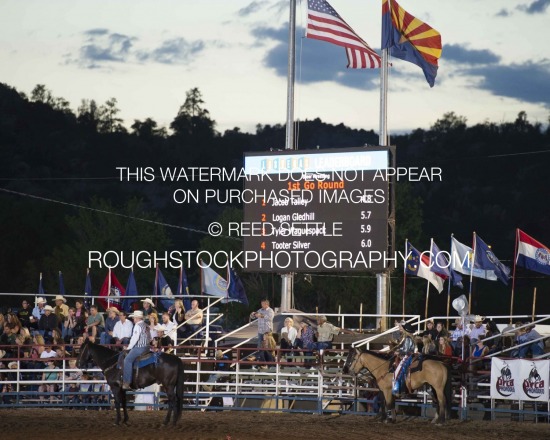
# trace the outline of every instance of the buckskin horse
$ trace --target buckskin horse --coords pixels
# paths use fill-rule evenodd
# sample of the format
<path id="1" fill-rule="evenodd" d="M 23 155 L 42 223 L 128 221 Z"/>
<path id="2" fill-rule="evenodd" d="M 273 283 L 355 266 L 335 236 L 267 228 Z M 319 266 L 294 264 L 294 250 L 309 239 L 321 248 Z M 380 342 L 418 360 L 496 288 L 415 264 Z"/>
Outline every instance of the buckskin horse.
<path id="1" fill-rule="evenodd" d="M 168 410 L 164 422 L 166 426 L 169 422 L 174 411 L 173 425 L 180 419 L 183 401 L 184 377 L 184 367 L 181 359 L 174 355 L 163 353 L 158 357 L 157 362 L 139 368 L 139 374 L 133 378 L 132 389 L 140 389 L 156 383 L 163 385 L 168 398 Z M 119 426 L 121 419 L 120 408 L 122 407 L 124 415 L 123 423 L 127 425 L 128 420 L 126 392 L 122 387 L 121 369 L 117 368 L 120 351 L 116 351 L 101 345 L 93 343 L 86 339 L 80 348 L 77 364 L 79 368 L 86 369 L 87 363 L 91 358 L 96 366 L 101 369 L 114 397 L 117 416 L 115 424 Z"/>
<path id="2" fill-rule="evenodd" d="M 344 368 L 344 373 L 357 375 L 361 370 L 366 369 L 375 379 L 378 387 L 384 396 L 385 400 L 382 410 L 382 419 L 386 422 L 396 422 L 395 405 L 395 399 L 392 393 L 392 383 L 393 375 L 390 371 L 390 360 L 382 354 L 367 350 L 363 352 L 357 349 L 350 349 Z M 410 374 L 410 390 L 415 390 L 425 384 L 429 384 L 434 392 L 432 394 L 437 411 L 432 423 L 440 424 L 444 423 L 446 418 L 450 418 L 450 412 L 452 400 L 451 389 L 451 378 L 447 366 L 437 360 L 423 360 L 422 370 Z M 391 412 L 391 419 L 386 418 Z M 415 366 L 414 360 L 410 368 Z"/>

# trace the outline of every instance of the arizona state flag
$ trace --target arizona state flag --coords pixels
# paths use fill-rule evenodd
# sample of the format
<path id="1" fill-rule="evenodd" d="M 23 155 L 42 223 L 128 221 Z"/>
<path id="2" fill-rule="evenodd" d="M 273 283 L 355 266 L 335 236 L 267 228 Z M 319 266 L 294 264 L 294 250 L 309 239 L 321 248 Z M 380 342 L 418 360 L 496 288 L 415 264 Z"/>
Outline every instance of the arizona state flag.
<path id="1" fill-rule="evenodd" d="M 121 310 L 121 306 L 122 300 L 121 296 L 124 296 L 125 292 L 124 287 L 120 283 L 114 273 L 109 268 L 109 271 L 100 290 L 99 294 L 100 298 L 98 300 L 99 303 L 105 310 L 110 307 L 115 307 L 119 310 Z"/>
<path id="2" fill-rule="evenodd" d="M 415 64 L 422 68 L 427 81 L 433 88 L 438 68 L 438 61 L 442 51 L 441 34 L 427 24 L 416 18 L 407 12 L 394 0 L 383 0 L 382 11 L 382 49 L 389 48 L 392 56 Z"/>

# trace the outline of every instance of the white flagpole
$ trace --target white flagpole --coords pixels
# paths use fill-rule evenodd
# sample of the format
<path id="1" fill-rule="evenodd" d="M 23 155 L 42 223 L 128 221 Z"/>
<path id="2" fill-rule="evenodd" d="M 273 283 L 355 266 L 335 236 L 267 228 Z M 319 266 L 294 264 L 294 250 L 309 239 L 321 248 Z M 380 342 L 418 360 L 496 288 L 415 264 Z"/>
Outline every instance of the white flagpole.
<path id="1" fill-rule="evenodd" d="M 471 312 L 472 296 L 472 291 L 473 273 L 475 264 L 476 248 L 476 234 L 474 230 L 473 235 L 473 252 L 471 265 L 470 270 L 470 277 L 469 296 L 468 313 L 470 314 Z"/>
<path id="2" fill-rule="evenodd" d="M 290 0 L 289 31 L 288 65 L 287 88 L 287 114 L 286 127 L 285 150 L 291 150 L 296 149 L 294 134 L 294 95 L 295 73 L 295 43 L 296 21 L 296 0 Z M 293 302 L 293 273 L 281 274 L 281 311 L 286 311 L 290 309 Z"/>

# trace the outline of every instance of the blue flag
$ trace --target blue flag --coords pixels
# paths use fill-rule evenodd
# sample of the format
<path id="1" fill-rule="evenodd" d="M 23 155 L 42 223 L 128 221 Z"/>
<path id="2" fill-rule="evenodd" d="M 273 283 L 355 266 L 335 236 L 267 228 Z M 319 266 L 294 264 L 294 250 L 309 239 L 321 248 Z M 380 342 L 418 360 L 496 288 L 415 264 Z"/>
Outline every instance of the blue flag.
<path id="1" fill-rule="evenodd" d="M 462 289 L 464 287 L 462 281 L 462 275 L 458 272 L 455 271 L 451 269 L 450 271 L 451 277 L 452 285 L 458 287 Z"/>
<path id="2" fill-rule="evenodd" d="M 435 273 L 447 278 L 450 276 L 450 269 L 449 271 L 450 264 L 448 260 L 444 254 L 440 250 L 432 239 L 431 246 L 431 257 L 430 261 L 431 265 L 430 270 Z"/>
<path id="3" fill-rule="evenodd" d="M 139 299 L 135 298 L 126 298 L 126 296 L 138 296 L 138 292 L 133 270 L 132 269 L 129 276 L 126 287 L 125 296 L 121 306 L 124 311 L 128 312 L 132 312 L 132 305 Z"/>
<path id="4" fill-rule="evenodd" d="M 59 294 L 63 296 L 65 295 L 65 289 L 63 276 L 61 271 L 59 271 Z"/>
<path id="5" fill-rule="evenodd" d="M 90 307 L 91 306 L 91 302 L 90 298 L 92 294 L 92 289 L 91 280 L 89 272 L 89 270 L 87 270 L 87 274 L 86 276 L 84 292 L 85 296 L 84 301 L 84 306 L 88 311 Z"/>
<path id="6" fill-rule="evenodd" d="M 239 302 L 247 306 L 249 305 L 248 301 L 244 286 L 240 278 L 234 270 L 231 267 L 229 270 L 229 276 L 228 297 L 227 302 Z"/>
<path id="7" fill-rule="evenodd" d="M 39 284 L 38 291 L 38 295 L 43 296 L 45 295 L 45 292 L 43 286 L 42 277 L 42 273 L 40 273 Z"/>
<path id="8" fill-rule="evenodd" d="M 161 271 L 157 267 L 157 274 L 158 276 L 156 284 L 156 290 L 153 295 L 160 295 L 159 300 L 163 307 L 167 310 L 174 305 L 174 298 L 173 293 L 171 289 L 163 275 Z"/>
<path id="9" fill-rule="evenodd" d="M 189 298 L 190 291 L 188 282 L 185 270 L 181 266 L 180 272 L 180 276 L 178 282 L 176 297 L 183 297 L 183 302 L 185 310 L 191 310 L 191 301 Z"/>
<path id="10" fill-rule="evenodd" d="M 501 263 L 492 251 L 490 247 L 475 233 L 475 251 L 474 268 L 477 268 L 485 270 L 492 270 L 498 279 L 507 285 L 510 277 L 510 268 Z"/>

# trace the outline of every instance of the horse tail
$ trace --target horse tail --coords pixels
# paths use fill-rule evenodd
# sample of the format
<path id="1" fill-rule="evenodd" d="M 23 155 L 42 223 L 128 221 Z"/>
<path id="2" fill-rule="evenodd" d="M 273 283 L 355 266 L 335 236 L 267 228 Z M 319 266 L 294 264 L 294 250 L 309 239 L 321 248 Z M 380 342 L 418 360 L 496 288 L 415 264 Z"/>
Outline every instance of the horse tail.
<path id="1" fill-rule="evenodd" d="M 177 400 L 177 411 L 180 412 L 183 406 L 184 388 L 184 365 L 182 361 L 178 357 L 179 365 L 178 363 L 177 376 L 176 392 Z"/>
<path id="2" fill-rule="evenodd" d="M 447 377 L 446 382 L 444 388 L 444 393 L 446 404 L 446 410 L 450 417 L 451 412 L 452 408 L 452 379 L 451 368 L 447 366 Z"/>

